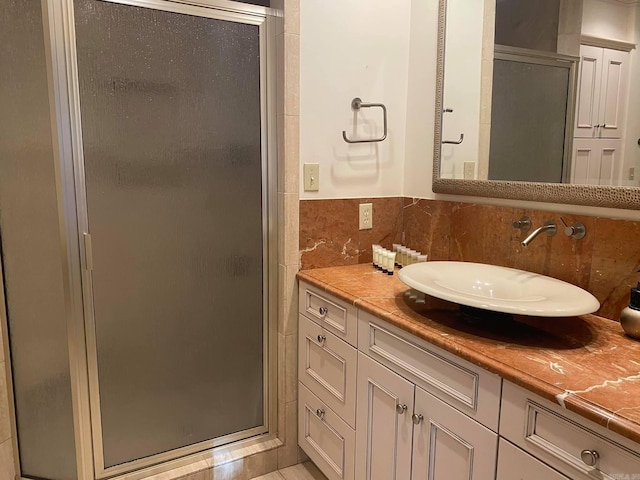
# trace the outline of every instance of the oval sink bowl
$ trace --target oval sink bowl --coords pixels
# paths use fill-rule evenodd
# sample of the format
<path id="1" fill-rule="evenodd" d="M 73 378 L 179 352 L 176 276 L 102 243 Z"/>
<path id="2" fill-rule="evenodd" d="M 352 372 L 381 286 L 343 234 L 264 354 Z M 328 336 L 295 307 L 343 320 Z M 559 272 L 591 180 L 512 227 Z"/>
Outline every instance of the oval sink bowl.
<path id="1" fill-rule="evenodd" d="M 588 292 L 576 286 L 560 280 L 538 274 L 510 268 L 478 263 L 447 261 L 436 261 L 412 264 L 399 270 L 399 277 L 402 282 L 414 289 L 426 294 L 463 305 L 492 311 L 533 316 L 554 317 L 573 316 L 592 313 L 598 310 L 600 305 L 597 299 Z"/>

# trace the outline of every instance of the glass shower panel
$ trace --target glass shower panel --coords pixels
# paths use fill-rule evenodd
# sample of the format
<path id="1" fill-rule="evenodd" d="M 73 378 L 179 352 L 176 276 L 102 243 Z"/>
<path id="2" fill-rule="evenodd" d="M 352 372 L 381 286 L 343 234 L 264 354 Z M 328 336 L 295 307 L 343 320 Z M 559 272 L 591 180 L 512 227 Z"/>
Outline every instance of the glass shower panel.
<path id="1" fill-rule="evenodd" d="M 77 478 L 67 329 L 57 197 L 42 17 L 42 4 L 40 0 L 5 0 L 0 3 L 0 210 L 1 249 L 5 297 L 11 351 L 0 355 L 0 362 L 11 361 L 21 477 L 66 479 Z M 11 443 L 8 415 L 3 412 L 0 416 L 0 441 Z M 0 404 L 4 409 L 9 387 L 4 380 L 4 364 L 0 363 Z M 12 462 L 12 458 L 2 457 L 0 462 Z"/>
<path id="2" fill-rule="evenodd" d="M 265 425 L 263 398 L 263 229 L 259 26 L 92 0 L 75 0 L 76 34 L 88 217 L 93 253 L 92 277 L 99 395 L 104 462 L 105 468 L 192 444 Z"/>
<path id="3" fill-rule="evenodd" d="M 489 180 L 503 180 L 562 183 L 563 178 L 563 168 L 570 79 L 570 69 L 566 66 L 552 66 L 519 61 L 494 59 L 491 124 Z"/>

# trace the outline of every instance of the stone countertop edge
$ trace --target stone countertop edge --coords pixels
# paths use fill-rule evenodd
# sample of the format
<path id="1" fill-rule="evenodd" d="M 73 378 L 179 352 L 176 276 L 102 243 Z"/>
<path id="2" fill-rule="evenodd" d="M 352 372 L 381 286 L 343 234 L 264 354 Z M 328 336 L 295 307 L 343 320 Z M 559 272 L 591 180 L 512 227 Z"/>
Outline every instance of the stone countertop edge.
<path id="1" fill-rule="evenodd" d="M 604 332 L 605 342 L 597 347 L 600 352 L 617 350 L 621 360 L 627 353 L 632 359 L 625 358 L 638 368 L 628 370 L 614 379 L 601 375 L 590 366 L 588 386 L 578 383 L 571 385 L 571 379 L 560 387 L 555 379 L 556 374 L 550 371 L 541 370 L 533 362 L 531 372 L 498 358 L 493 358 L 490 345 L 489 351 L 481 352 L 472 346 L 468 332 L 461 336 L 446 334 L 428 324 L 435 322 L 427 312 L 410 312 L 388 309 L 389 299 L 398 299 L 398 292 L 410 290 L 408 286 L 402 284 L 396 275 L 390 276 L 379 274 L 368 264 L 298 271 L 298 279 L 337 297 L 434 345 L 495 374 L 634 442 L 640 443 L 640 343 L 626 337 L 617 322 L 592 315 L 577 316 L 594 332 Z M 377 274 L 376 287 L 382 282 L 387 282 L 390 295 L 380 296 L 380 287 L 376 296 L 365 296 L 357 293 L 358 287 L 367 289 L 367 285 L 359 285 L 358 278 L 372 277 Z M 617 400 L 623 400 L 615 393 L 636 399 L 637 405 L 616 409 Z M 543 351 L 551 358 L 562 358 L 563 350 L 548 348 Z M 596 401 L 589 397 L 592 390 L 611 390 Z M 508 349 L 517 353 L 529 350 L 524 346 L 509 344 Z M 455 310 L 448 312 L 439 312 L 439 317 L 452 319 L 458 316 Z M 599 354 L 589 350 L 582 356 L 584 360 L 590 360 Z M 505 349 L 497 340 L 492 349 L 504 355 Z M 624 383 L 624 391 L 619 392 L 615 389 Z M 331 282 L 333 276 L 340 277 L 339 281 Z M 485 350 L 488 344 L 483 338 Z M 541 363 L 539 359 L 531 361 Z"/>

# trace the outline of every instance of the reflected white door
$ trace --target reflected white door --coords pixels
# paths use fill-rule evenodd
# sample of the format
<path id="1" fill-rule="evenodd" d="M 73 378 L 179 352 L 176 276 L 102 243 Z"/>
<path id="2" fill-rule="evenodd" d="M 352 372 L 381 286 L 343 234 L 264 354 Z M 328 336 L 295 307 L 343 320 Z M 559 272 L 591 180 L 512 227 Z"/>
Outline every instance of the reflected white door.
<path id="1" fill-rule="evenodd" d="M 588 185 L 620 185 L 620 170 L 622 163 L 621 154 L 622 142 L 618 139 L 574 139 L 571 184 Z"/>
<path id="2" fill-rule="evenodd" d="M 629 75 L 628 70 L 629 53 L 621 51 L 584 45 L 581 48 L 581 58 L 576 111 L 575 138 L 619 138 L 623 137 L 629 84 Z"/>

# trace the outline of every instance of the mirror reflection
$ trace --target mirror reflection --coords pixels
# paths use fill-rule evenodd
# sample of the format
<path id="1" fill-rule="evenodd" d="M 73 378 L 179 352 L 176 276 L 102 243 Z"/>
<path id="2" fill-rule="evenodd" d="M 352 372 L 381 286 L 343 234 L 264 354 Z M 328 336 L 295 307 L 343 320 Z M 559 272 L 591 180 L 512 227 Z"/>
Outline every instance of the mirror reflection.
<path id="1" fill-rule="evenodd" d="M 487 180 L 506 180 L 590 185 L 639 186 L 634 174 L 640 166 L 640 57 L 635 43 L 640 39 L 640 6 L 636 0 L 446 0 L 442 129 L 440 178 Z"/>

